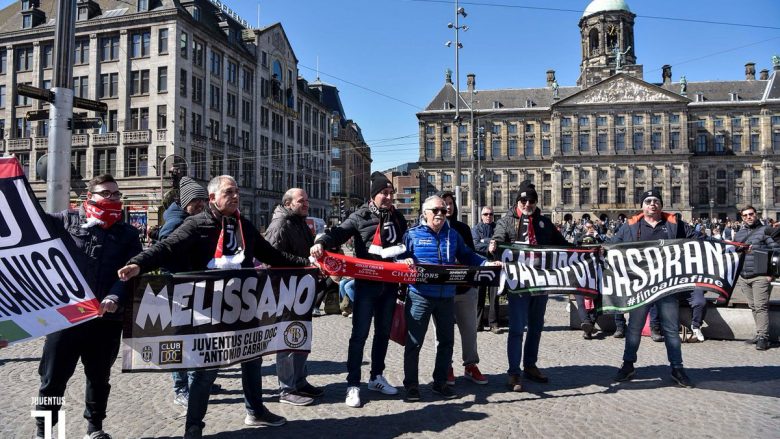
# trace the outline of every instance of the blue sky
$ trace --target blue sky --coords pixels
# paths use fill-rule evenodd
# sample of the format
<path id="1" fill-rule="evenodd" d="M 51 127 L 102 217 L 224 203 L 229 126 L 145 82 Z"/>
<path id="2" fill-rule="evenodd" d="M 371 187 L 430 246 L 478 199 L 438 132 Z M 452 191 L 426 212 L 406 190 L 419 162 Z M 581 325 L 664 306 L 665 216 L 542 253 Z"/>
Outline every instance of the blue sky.
<path id="1" fill-rule="evenodd" d="M 222 0 L 253 26 L 257 25 L 258 7 L 262 27 L 281 21 L 299 61 L 299 73 L 312 82 L 319 57 L 320 79 L 339 88 L 347 116 L 359 124 L 372 150 L 375 170 L 381 170 L 409 161 L 416 161 L 418 156 L 417 120 L 415 114 L 426 106 L 443 84 L 446 68 L 454 69 L 454 49 L 445 47 L 444 42 L 455 38 L 447 23 L 454 20 L 454 1 L 441 0 Z M 771 55 L 780 54 L 780 0 L 625 0 L 637 16 L 635 27 L 635 52 L 649 82 L 660 82 L 662 64 L 672 64 L 674 82 L 683 74 L 690 81 L 743 79 L 745 62 L 755 61 L 757 72 L 764 68 L 771 69 Z M 580 53 L 578 21 L 590 0 L 475 0 L 460 2 L 469 15 L 461 22 L 471 28 L 460 36 L 464 47 L 460 52 L 461 87 L 465 89 L 465 74 L 476 73 L 478 89 L 543 87 L 546 69 L 554 69 L 561 86 L 574 85 L 579 72 Z M 749 27 L 652 18 L 659 17 L 745 24 Z M 4 7 L 11 0 L 0 0 Z"/>
<path id="2" fill-rule="evenodd" d="M 298 58 L 300 74 L 313 81 L 318 56 L 321 80 L 339 87 L 347 116 L 358 122 L 372 150 L 375 171 L 418 159 L 417 120 L 415 114 L 427 105 L 443 84 L 446 68 L 454 69 L 454 49 L 445 47 L 444 43 L 455 37 L 446 24 L 454 20 L 454 2 L 394 0 L 268 0 L 260 2 L 260 24 L 265 25 L 281 21 Z M 672 64 L 674 81 L 684 74 L 689 81 L 743 79 L 745 62 L 756 62 L 756 70 L 771 69 L 771 55 L 780 53 L 780 0 L 753 0 L 747 3 L 728 0 L 626 0 L 636 15 L 635 34 L 637 62 L 644 65 L 646 80 L 660 83 L 662 64 Z M 554 69 L 560 85 L 573 85 L 579 73 L 580 51 L 578 22 L 589 0 L 477 0 L 461 3 L 469 15 L 462 21 L 471 28 L 460 36 L 464 47 L 460 53 L 461 88 L 465 88 L 465 73 L 476 73 L 477 89 L 544 87 L 546 70 Z M 257 3 L 233 1 L 231 6 L 253 25 L 257 23 Z M 649 16 L 736 23 L 773 27 L 769 29 L 653 19 Z M 530 9 L 490 4 L 567 9 L 577 12 Z M 400 102 L 349 84 L 345 80 L 404 102 Z"/>

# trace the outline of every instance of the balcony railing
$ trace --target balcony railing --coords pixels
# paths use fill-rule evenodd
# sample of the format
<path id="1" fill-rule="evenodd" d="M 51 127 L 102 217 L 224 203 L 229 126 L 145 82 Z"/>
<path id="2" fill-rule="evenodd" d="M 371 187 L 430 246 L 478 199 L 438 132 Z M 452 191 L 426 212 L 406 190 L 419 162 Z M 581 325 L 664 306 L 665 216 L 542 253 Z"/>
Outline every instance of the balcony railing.
<path id="1" fill-rule="evenodd" d="M 34 140 L 34 148 L 37 149 L 47 149 L 48 147 L 48 137 L 35 137 Z"/>
<path id="2" fill-rule="evenodd" d="M 85 147 L 88 146 L 88 140 L 89 136 L 86 134 L 78 134 L 72 136 L 72 146 L 81 146 Z"/>
<path id="3" fill-rule="evenodd" d="M 137 131 L 127 131 L 123 132 L 123 144 L 151 143 L 151 134 L 150 130 L 139 130 Z"/>
<path id="4" fill-rule="evenodd" d="M 16 138 L 12 139 L 8 139 L 8 151 L 30 150 L 31 144 L 31 138 Z"/>
<path id="5" fill-rule="evenodd" d="M 110 132 L 103 134 L 93 134 L 92 142 L 94 146 L 118 145 L 119 141 L 118 132 Z"/>

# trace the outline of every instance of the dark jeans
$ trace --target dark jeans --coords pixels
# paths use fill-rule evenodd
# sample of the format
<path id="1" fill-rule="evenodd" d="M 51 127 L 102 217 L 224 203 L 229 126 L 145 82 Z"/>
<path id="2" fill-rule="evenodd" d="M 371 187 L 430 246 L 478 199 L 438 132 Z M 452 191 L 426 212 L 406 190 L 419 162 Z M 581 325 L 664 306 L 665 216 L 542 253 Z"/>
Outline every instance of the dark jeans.
<path id="1" fill-rule="evenodd" d="M 361 366 L 363 358 L 363 353 L 370 329 L 372 318 L 374 323 L 374 334 L 371 355 L 371 365 L 370 378 L 382 374 L 385 368 L 385 358 L 388 347 L 392 320 L 398 289 L 397 284 L 359 280 L 355 280 L 355 296 L 353 306 L 352 325 L 352 332 L 349 342 L 347 364 L 347 381 L 349 386 L 359 386 L 361 382 Z"/>
<path id="2" fill-rule="evenodd" d="M 107 403 L 111 387 L 109 383 L 111 368 L 118 356 L 123 322 L 99 318 L 87 322 L 46 336 L 39 368 L 41 382 L 38 397 L 60 397 L 64 395 L 68 380 L 71 378 L 80 359 L 83 365 L 86 378 L 85 405 L 84 417 L 89 423 L 92 430 L 102 430 L 102 422 L 106 416 Z M 57 423 L 60 405 L 37 405 L 36 410 L 52 411 L 52 426 Z M 44 424 L 43 418 L 36 418 L 38 433 L 43 434 Z"/>
<path id="3" fill-rule="evenodd" d="M 660 328 L 661 324 L 659 320 L 658 313 L 656 306 L 656 302 L 650 306 L 649 310 L 650 320 L 650 328 Z M 622 312 L 614 315 L 615 322 L 616 328 L 626 328 L 626 321 L 625 316 Z M 644 327 L 644 320 L 642 323 L 642 327 Z"/>
<path id="4" fill-rule="evenodd" d="M 407 338 L 404 351 L 404 378 L 403 383 L 406 388 L 419 386 L 419 354 L 422 347 L 431 317 L 434 319 L 437 343 L 433 379 L 434 384 L 441 385 L 446 382 L 448 370 L 451 365 L 454 341 L 454 298 L 433 298 L 420 295 L 410 290 L 407 294 L 405 313 L 407 328 Z"/>
<path id="5" fill-rule="evenodd" d="M 192 380 L 193 371 L 177 371 L 172 373 L 173 385 L 175 394 L 185 394 L 185 395 L 189 393 L 189 387 Z"/>
<path id="6" fill-rule="evenodd" d="M 485 302 L 486 296 L 489 300 L 489 306 L 487 318 L 487 326 L 491 327 L 496 326 L 500 326 L 498 313 L 499 311 L 499 297 L 497 293 L 498 289 L 497 287 L 489 287 L 483 286 L 479 288 L 479 292 L 477 306 L 477 317 L 478 327 L 485 327 L 484 323 L 485 319 L 484 314 Z"/>
<path id="7" fill-rule="evenodd" d="M 683 367 L 681 348 L 681 340 L 679 336 L 679 304 L 677 295 L 671 295 L 654 302 L 660 319 L 660 326 L 664 336 L 664 340 L 670 365 L 674 368 Z M 641 341 L 641 334 L 648 312 L 648 306 L 642 306 L 631 311 L 629 316 L 628 327 L 626 334 L 623 362 L 636 362 L 638 349 Z"/>
<path id="8" fill-rule="evenodd" d="M 195 370 L 190 385 L 190 391 L 185 424 L 185 430 L 194 425 L 205 427 L 203 420 L 207 411 L 210 394 L 212 386 L 217 377 L 218 369 Z M 262 395 L 262 357 L 241 363 L 241 373 L 245 407 L 248 414 L 253 415 L 261 413 L 263 408 Z"/>
<path id="9" fill-rule="evenodd" d="M 706 305 L 707 303 L 704 296 L 704 291 L 700 289 L 696 289 L 686 294 L 682 294 L 681 297 L 686 300 L 690 307 L 692 312 L 691 325 L 691 329 L 700 329 L 706 315 Z"/>
<path id="10" fill-rule="evenodd" d="M 517 375 L 521 373 L 520 364 L 522 358 L 524 367 L 535 366 L 537 361 L 541 335 L 544 325 L 544 316 L 549 295 L 524 295 L 508 293 L 509 305 L 509 333 L 507 341 L 508 375 Z M 524 331 L 526 326 L 528 327 L 527 337 L 523 346 Z"/>

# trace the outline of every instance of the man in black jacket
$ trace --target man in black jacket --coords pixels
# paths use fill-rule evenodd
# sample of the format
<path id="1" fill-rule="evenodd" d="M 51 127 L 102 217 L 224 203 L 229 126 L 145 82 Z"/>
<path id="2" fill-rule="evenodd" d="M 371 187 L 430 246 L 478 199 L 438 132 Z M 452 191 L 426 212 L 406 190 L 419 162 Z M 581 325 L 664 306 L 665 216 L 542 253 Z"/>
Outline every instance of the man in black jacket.
<path id="1" fill-rule="evenodd" d="M 345 403 L 351 407 L 360 407 L 362 402 L 360 397 L 361 369 L 364 348 L 373 318 L 374 324 L 374 335 L 371 353 L 371 366 L 368 389 L 390 395 L 397 395 L 397 389 L 388 382 L 383 375 L 394 309 L 399 285 L 395 283 L 378 282 L 355 279 L 355 300 L 353 305 L 352 332 L 349 342 L 347 364 L 347 381 L 348 385 Z M 363 205 L 338 227 L 332 228 L 317 240 L 310 253 L 314 257 L 320 259 L 323 249 L 338 248 L 352 238 L 354 239 L 354 249 L 356 258 L 390 262 L 394 262 L 394 257 L 404 253 L 403 236 L 406 231 L 406 219 L 393 207 L 393 195 L 395 191 L 391 182 L 382 173 L 373 172 L 370 190 L 371 200 Z"/>
<path id="2" fill-rule="evenodd" d="M 747 206 L 740 211 L 745 226 L 735 234 L 734 241 L 750 245 L 751 251 L 746 254 L 744 263 L 735 288 L 744 294 L 752 311 L 756 326 L 756 335 L 747 343 L 755 343 L 757 350 L 766 350 L 769 346 L 769 319 L 768 306 L 771 290 L 771 278 L 764 273 L 755 266 L 755 260 L 752 250 L 760 250 L 775 249 L 780 247 L 780 229 L 767 225 L 762 225 L 753 206 Z"/>
<path id="3" fill-rule="evenodd" d="M 232 176 L 223 175 L 213 178 L 208 185 L 209 203 L 205 210 L 199 214 L 190 217 L 165 240 L 160 242 L 128 261 L 127 265 L 119 270 L 120 279 L 126 280 L 139 274 L 160 267 L 173 258 L 181 258 L 189 267 L 190 272 L 210 268 L 233 269 L 254 267 L 253 258 L 270 265 L 285 266 L 309 266 L 308 259 L 291 255 L 278 250 L 265 240 L 253 224 L 239 213 L 239 190 Z M 262 358 L 241 363 L 242 373 L 242 383 L 247 414 L 243 423 L 250 426 L 282 426 L 287 420 L 270 412 L 262 403 L 261 374 Z M 185 439 L 200 439 L 204 425 L 203 420 L 207 410 L 211 387 L 217 375 L 217 369 L 196 370 L 191 384 L 185 426 Z"/>
<path id="4" fill-rule="evenodd" d="M 549 295 L 523 295 L 510 293 L 508 297 L 509 305 L 509 334 L 507 342 L 507 355 L 509 364 L 507 385 L 511 391 L 522 392 L 522 381 L 520 375 L 521 356 L 523 361 L 523 375 L 530 380 L 540 383 L 548 383 L 548 378 L 540 372 L 536 365 L 541 335 L 544 325 L 544 316 Z M 498 243 L 509 243 L 518 242 L 534 245 L 567 245 L 567 242 L 548 217 L 542 215 L 537 205 L 538 195 L 533 184 L 529 181 L 524 181 L 519 185 L 515 208 L 498 221 L 489 248 L 490 253 L 494 253 Z M 528 334 L 523 348 L 523 334 L 527 323 Z"/>
<path id="5" fill-rule="evenodd" d="M 477 302 L 477 324 L 478 331 L 482 331 L 484 318 L 483 317 L 486 296 L 488 296 L 490 306 L 488 311 L 487 322 L 491 332 L 495 334 L 501 334 L 499 325 L 498 314 L 498 287 L 489 287 L 481 286 L 479 290 Z M 495 229 L 495 225 L 493 208 L 489 206 L 484 206 L 481 210 L 481 216 L 479 221 L 472 229 L 472 236 L 475 246 L 475 251 L 483 256 L 488 257 L 488 250 L 489 244 Z"/>
<path id="6" fill-rule="evenodd" d="M 309 206 L 308 194 L 301 188 L 291 188 L 283 195 L 282 204 L 275 208 L 271 222 L 264 235 L 270 244 L 279 250 L 298 256 L 307 257 L 314 242 L 313 235 L 306 222 Z M 282 351 L 276 355 L 276 366 L 280 389 L 280 402 L 297 406 L 304 406 L 312 404 L 315 397 L 321 397 L 324 393 L 323 389 L 314 386 L 307 382 L 306 362 L 309 354 L 305 352 Z"/>
<path id="7" fill-rule="evenodd" d="M 456 290 L 456 295 L 454 300 L 455 322 L 461 335 L 462 357 L 465 378 L 477 384 L 487 384 L 488 380 L 481 372 L 478 367 L 479 359 L 477 341 L 477 312 L 478 288 L 468 286 L 458 286 Z M 453 193 L 445 191 L 438 194 L 444 201 L 447 208 L 447 220 L 450 227 L 462 237 L 466 246 L 475 252 L 475 247 L 471 229 L 468 225 L 458 220 L 458 208 Z M 451 366 L 448 371 L 447 385 L 455 385 L 454 371 Z"/>
<path id="8" fill-rule="evenodd" d="M 60 405 L 50 403 L 61 400 L 68 381 L 74 372 L 79 359 L 83 362 L 86 377 L 85 408 L 84 417 L 88 420 L 87 435 L 88 439 L 110 439 L 110 435 L 104 432 L 102 424 L 105 417 L 110 389 L 110 370 L 118 355 L 122 329 L 121 315 L 115 312 L 127 301 L 126 284 L 118 279 L 117 271 L 129 258 L 142 251 L 137 229 L 122 221 L 121 193 L 115 180 L 110 174 L 94 177 L 88 184 L 87 199 L 77 212 L 63 212 L 49 215 L 49 220 L 56 223 L 55 227 L 64 227 L 86 259 L 84 274 L 96 297 L 101 302 L 99 312 L 102 317 L 47 335 L 39 367 L 41 382 L 37 401 L 47 403 L 37 405 L 36 410 L 52 412 L 52 425 L 56 424 Z M 36 418 L 36 437 L 43 438 L 45 431 L 44 418 Z"/>

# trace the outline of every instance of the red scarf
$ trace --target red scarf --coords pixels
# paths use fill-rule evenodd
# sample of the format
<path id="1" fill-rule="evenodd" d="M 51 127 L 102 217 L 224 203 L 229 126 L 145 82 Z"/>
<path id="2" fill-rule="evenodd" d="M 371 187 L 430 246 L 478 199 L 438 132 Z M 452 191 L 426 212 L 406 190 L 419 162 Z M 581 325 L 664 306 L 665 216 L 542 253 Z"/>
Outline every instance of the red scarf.
<path id="1" fill-rule="evenodd" d="M 114 224 L 122 218 L 122 202 L 103 198 L 99 201 L 85 200 L 83 206 L 87 218 L 87 222 L 83 227 L 90 227 L 97 224 L 104 229 L 108 229 Z"/>
<path id="2" fill-rule="evenodd" d="M 532 220 L 532 216 L 527 216 L 528 222 L 527 234 L 528 238 L 528 244 L 533 245 L 537 245 L 538 243 L 535 234 L 535 232 Z M 522 226 L 522 221 L 524 216 L 520 208 L 516 208 L 516 211 L 521 221 L 518 228 L 518 233 Z"/>

